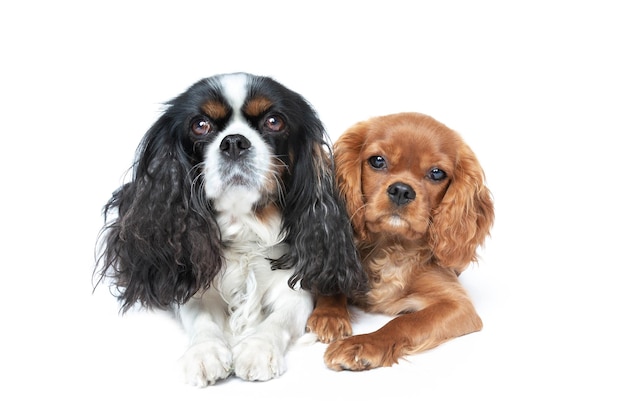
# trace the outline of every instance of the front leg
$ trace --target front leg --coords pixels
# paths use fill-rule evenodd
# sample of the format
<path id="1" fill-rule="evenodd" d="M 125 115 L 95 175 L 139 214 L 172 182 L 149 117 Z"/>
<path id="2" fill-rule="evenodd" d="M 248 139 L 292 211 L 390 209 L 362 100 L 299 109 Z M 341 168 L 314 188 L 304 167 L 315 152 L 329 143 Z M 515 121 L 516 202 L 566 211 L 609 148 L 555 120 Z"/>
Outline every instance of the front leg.
<path id="1" fill-rule="evenodd" d="M 266 333 L 269 329 L 266 327 L 265 331 L 247 337 L 233 347 L 234 365 L 234 372 L 239 378 L 250 381 L 266 381 L 281 376 L 286 370 L 285 354 L 287 349 L 287 343 L 284 343 L 289 337 L 284 330 L 278 327 L 271 331 L 272 335 Z"/>
<path id="2" fill-rule="evenodd" d="M 324 343 L 329 343 L 350 336 L 352 333 L 351 320 L 347 306 L 347 300 L 345 295 L 337 295 L 335 296 L 320 296 L 317 298 L 316 305 L 312 313 L 307 322 L 307 327 L 308 331 L 315 333 L 320 341 Z"/>
<path id="3" fill-rule="evenodd" d="M 277 279 L 276 288 L 270 290 L 263 301 L 268 315 L 258 326 L 245 335 L 233 348 L 234 373 L 239 377 L 245 380 L 264 381 L 281 376 L 286 370 L 286 362 L 285 357 L 289 348 L 298 338 L 304 334 L 306 321 L 313 308 L 313 299 L 311 294 L 302 290 L 292 290 L 285 283 L 287 279 L 281 280 Z"/>
<path id="4" fill-rule="evenodd" d="M 331 343 L 325 353 L 324 359 L 327 366 L 337 371 L 344 370 L 360 371 L 380 367 L 391 366 L 404 356 L 417 353 L 435 347 L 449 339 L 480 330 L 482 326 L 482 322 L 469 301 L 455 303 L 451 302 L 443 302 L 432 305 L 420 311 L 400 315 L 375 332 L 351 337 Z"/>
<path id="5" fill-rule="evenodd" d="M 213 384 L 217 381 L 228 377 L 232 371 L 233 356 L 224 331 L 226 323 L 226 313 L 224 302 L 214 290 L 210 289 L 200 298 L 193 298 L 181 306 L 178 313 L 182 324 L 189 338 L 190 344 L 188 350 L 179 360 L 179 365 L 182 371 L 184 380 L 190 385 L 202 387 Z"/>

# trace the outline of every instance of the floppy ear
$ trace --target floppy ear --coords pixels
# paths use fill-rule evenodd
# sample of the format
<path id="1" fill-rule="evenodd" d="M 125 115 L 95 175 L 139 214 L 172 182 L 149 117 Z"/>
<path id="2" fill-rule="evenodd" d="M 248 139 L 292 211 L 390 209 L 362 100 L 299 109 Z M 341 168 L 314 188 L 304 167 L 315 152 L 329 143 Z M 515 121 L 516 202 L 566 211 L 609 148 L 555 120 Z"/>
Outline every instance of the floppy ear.
<path id="1" fill-rule="evenodd" d="M 288 180 L 284 211 L 284 228 L 290 248 L 288 253 L 272 263 L 275 268 L 296 268 L 294 273 L 288 284 L 293 288 L 299 281 L 301 287 L 320 295 L 332 295 L 341 293 L 351 296 L 363 293 L 367 283 L 353 239 L 351 226 L 343 203 L 336 190 L 330 146 L 326 143 L 324 130 L 319 120 L 312 119 L 307 122 L 300 138 L 291 141 L 290 145 L 291 161 L 290 165 L 291 175 Z"/>
<path id="2" fill-rule="evenodd" d="M 212 279 L 221 267 L 221 247 L 219 241 L 219 231 L 200 187 L 201 181 L 193 181 L 198 173 L 185 149 L 184 137 L 179 136 L 173 119 L 165 113 L 145 135 L 138 149 L 132 181 L 119 188 L 104 207 L 105 223 L 109 216 L 116 214 L 116 218 L 106 224 L 100 235 L 102 251 L 98 262 L 101 266 L 100 281 L 106 277 L 113 278 L 112 286 L 117 288 L 123 312 L 138 302 L 145 307 L 166 308 L 174 303 L 183 303 L 199 290 L 208 287 Z"/>
<path id="3" fill-rule="evenodd" d="M 363 123 L 358 123 L 350 128 L 339 137 L 334 145 L 334 150 L 336 170 L 336 182 L 340 195 L 345 201 L 347 211 L 356 237 L 362 240 L 366 239 L 366 232 L 363 207 L 365 203 L 362 190 L 362 168 L 360 154 L 364 143 L 366 125 Z"/>
<path id="4" fill-rule="evenodd" d="M 432 225 L 429 229 L 431 243 L 436 258 L 445 266 L 450 267 L 459 272 L 465 269 L 470 262 L 476 261 L 476 250 L 485 240 L 494 221 L 494 209 L 491 194 L 484 182 L 484 173 L 479 163 L 471 149 L 459 139 L 459 150 L 457 162 L 450 184 L 441 202 L 433 213 Z"/>

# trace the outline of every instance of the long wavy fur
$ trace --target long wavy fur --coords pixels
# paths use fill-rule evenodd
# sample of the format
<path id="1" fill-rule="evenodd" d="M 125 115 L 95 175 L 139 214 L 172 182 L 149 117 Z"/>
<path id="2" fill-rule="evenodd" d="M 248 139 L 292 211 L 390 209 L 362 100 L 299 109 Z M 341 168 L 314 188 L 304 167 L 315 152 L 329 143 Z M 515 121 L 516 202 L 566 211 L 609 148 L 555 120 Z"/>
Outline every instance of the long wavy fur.
<path id="1" fill-rule="evenodd" d="M 104 245 L 100 260 L 102 277 L 114 278 L 113 286 L 117 287 L 122 308 L 125 311 L 138 302 L 145 307 L 167 308 L 173 303 L 182 304 L 198 291 L 209 286 L 213 278 L 222 267 L 220 234 L 209 205 L 204 200 L 200 181 L 195 181 L 192 157 L 184 147 L 185 139 L 179 136 L 175 117 L 171 111 L 164 114 L 146 134 L 138 150 L 133 179 L 115 192 L 104 208 L 105 219 L 116 215 L 114 220 L 108 222 L 103 231 Z"/>
<path id="2" fill-rule="evenodd" d="M 434 212 L 432 224 L 429 230 L 429 242 L 439 263 L 446 267 L 461 271 L 471 262 L 477 262 L 476 250 L 485 241 L 494 220 L 494 212 L 491 194 L 485 183 L 484 172 L 473 151 L 456 134 L 458 143 L 458 155 L 453 180 L 448 188 L 444 197 Z"/>
<path id="3" fill-rule="evenodd" d="M 280 259 L 273 262 L 274 267 L 295 267 L 295 272 L 288 284 L 293 287 L 299 280 L 302 287 L 323 295 L 343 294 L 354 295 L 365 293 L 366 281 L 353 240 L 352 229 L 343 203 L 337 195 L 334 184 L 333 170 L 329 159 L 324 153 L 321 143 L 305 142 L 296 155 L 300 155 L 296 162 L 286 199 L 284 226 L 291 251 Z"/>
<path id="4" fill-rule="evenodd" d="M 363 294 L 367 288 L 367 277 L 363 271 L 359 256 L 353 241 L 353 232 L 345 207 L 345 203 L 338 193 L 335 185 L 332 152 L 323 125 L 312 108 L 301 96 L 287 90 L 281 93 L 289 99 L 288 107 L 294 110 L 290 115 L 292 124 L 301 128 L 292 133 L 289 143 L 290 167 L 290 174 L 285 180 L 286 193 L 283 210 L 283 229 L 290 248 L 288 253 L 280 258 L 272 261 L 272 266 L 279 269 L 294 268 L 295 271 L 288 284 L 293 288 L 299 281 L 301 287 L 321 295 L 332 295 L 341 293 L 349 295 Z"/>
<path id="5" fill-rule="evenodd" d="M 110 277 L 124 312 L 137 303 L 149 308 L 167 308 L 173 304 L 182 304 L 199 291 L 208 288 L 223 264 L 220 234 L 210 202 L 204 195 L 202 174 L 203 144 L 189 140 L 187 127 L 190 105 L 198 96 L 215 98 L 219 90 L 210 78 L 197 82 L 186 92 L 168 103 L 168 109 L 147 132 L 137 151 L 132 180 L 115 191 L 104 208 L 105 224 L 99 239 L 101 252 L 97 263 L 100 267 L 100 281 Z M 279 259 L 271 260 L 273 269 L 295 268 L 288 284 L 294 288 L 298 282 L 305 289 L 324 295 L 342 293 L 350 295 L 364 293 L 367 283 L 352 237 L 352 229 L 342 201 L 334 184 L 332 157 L 323 126 L 312 108 L 301 96 L 266 77 L 251 77 L 251 93 L 257 88 L 270 93 L 280 107 L 289 111 L 290 127 L 288 154 L 277 156 L 289 165 L 281 184 L 286 188 L 279 203 L 283 212 L 283 230 L 290 250 Z"/>

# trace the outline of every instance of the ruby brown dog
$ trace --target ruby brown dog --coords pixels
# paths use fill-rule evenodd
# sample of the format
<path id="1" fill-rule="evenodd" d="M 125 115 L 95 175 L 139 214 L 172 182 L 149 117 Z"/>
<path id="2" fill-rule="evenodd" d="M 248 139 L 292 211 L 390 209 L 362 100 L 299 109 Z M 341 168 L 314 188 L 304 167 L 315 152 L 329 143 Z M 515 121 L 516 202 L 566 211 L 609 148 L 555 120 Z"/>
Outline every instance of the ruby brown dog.
<path id="1" fill-rule="evenodd" d="M 453 338 L 481 330 L 483 324 L 468 295 L 459 282 L 458 275 L 472 262 L 477 261 L 477 248 L 484 243 L 494 220 L 494 209 L 491 194 L 485 184 L 483 171 L 474 153 L 457 133 L 429 116 L 417 113 L 400 113 L 369 119 L 352 126 L 335 142 L 334 149 L 338 187 L 345 200 L 363 265 L 369 276 L 370 289 L 365 296 L 347 300 L 343 295 L 320 297 L 306 326 L 323 342 L 330 343 L 325 353 L 325 362 L 331 369 L 356 371 L 392 365 L 403 357 L 435 347 Z M 381 328 L 371 333 L 351 336 L 351 324 L 347 304 L 348 300 L 367 311 L 396 316 Z"/>

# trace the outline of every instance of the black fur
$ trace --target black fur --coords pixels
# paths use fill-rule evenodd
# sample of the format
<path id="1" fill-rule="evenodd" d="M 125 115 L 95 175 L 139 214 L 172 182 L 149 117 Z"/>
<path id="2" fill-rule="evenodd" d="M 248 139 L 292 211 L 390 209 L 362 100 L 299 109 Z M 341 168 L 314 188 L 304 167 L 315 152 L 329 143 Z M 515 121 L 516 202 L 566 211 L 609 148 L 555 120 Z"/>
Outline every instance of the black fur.
<path id="1" fill-rule="evenodd" d="M 197 292 L 207 288 L 222 266 L 222 245 L 219 228 L 214 219 L 213 210 L 203 191 L 200 165 L 203 160 L 204 143 L 194 139 L 189 130 L 190 121 L 201 112 L 200 106 L 209 99 L 221 99 L 219 85 L 213 77 L 199 81 L 169 103 L 165 112 L 147 132 L 137 151 L 132 180 L 118 189 L 104 207 L 105 225 L 101 234 L 100 279 L 111 277 L 124 311 L 137 303 L 150 308 L 162 308 L 184 303 Z M 287 121 L 286 138 L 265 138 L 288 168 L 282 182 L 285 188 L 277 204 L 282 209 L 283 226 L 290 251 L 278 260 L 271 260 L 274 269 L 294 268 L 294 273 L 288 283 L 293 288 L 299 281 L 303 288 L 324 295 L 343 293 L 350 296 L 365 292 L 367 283 L 352 238 L 352 230 L 343 204 L 336 191 L 330 149 L 323 126 L 313 109 L 301 96 L 269 78 L 249 75 L 249 96 L 260 94 L 269 99 Z M 117 211 L 117 217 L 109 220 Z"/>

